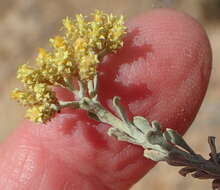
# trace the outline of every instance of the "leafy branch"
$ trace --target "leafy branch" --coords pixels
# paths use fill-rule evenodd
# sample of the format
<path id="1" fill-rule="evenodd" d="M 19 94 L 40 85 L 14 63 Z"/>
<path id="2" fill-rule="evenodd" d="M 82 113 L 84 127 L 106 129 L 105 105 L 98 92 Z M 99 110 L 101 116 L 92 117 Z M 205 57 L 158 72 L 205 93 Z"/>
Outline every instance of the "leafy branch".
<path id="1" fill-rule="evenodd" d="M 93 20 L 88 22 L 85 16 L 81 15 L 77 15 L 75 20 L 68 18 L 63 20 L 65 32 L 64 36 L 58 36 L 49 40 L 53 48 L 52 53 L 40 48 L 39 54 L 36 60 L 37 68 L 24 64 L 18 70 L 17 77 L 24 85 L 24 90 L 16 89 L 12 92 L 12 97 L 24 106 L 28 107 L 26 117 L 35 122 L 42 123 L 46 123 L 64 108 L 69 107 L 75 109 L 82 109 L 87 111 L 89 116 L 98 121 L 109 124 L 111 126 L 108 131 L 108 135 L 115 137 L 120 141 L 128 142 L 143 147 L 145 157 L 158 162 L 164 161 L 173 166 L 181 166 L 179 173 L 184 176 L 191 173 L 194 178 L 203 179 L 213 179 L 213 189 L 220 189 L 220 154 L 216 150 L 214 137 L 209 137 L 208 141 L 211 151 L 208 161 L 200 155 L 195 153 L 179 134 L 171 129 L 163 129 L 160 124 L 156 121 L 149 123 L 147 119 L 140 116 L 135 116 L 130 122 L 120 102 L 120 97 L 115 96 L 113 99 L 113 105 L 117 113 L 117 116 L 112 113 L 100 104 L 98 91 L 99 81 L 99 74 L 97 70 L 97 66 L 105 55 L 109 53 L 114 53 L 123 46 L 123 38 L 126 33 L 126 29 L 123 17 L 119 17 L 106 14 L 99 10 L 92 14 Z M 66 88 L 75 96 L 75 101 L 61 101 L 56 98 L 56 93 L 51 89 L 54 85 Z"/>
<path id="2" fill-rule="evenodd" d="M 193 178 L 202 179 L 213 179 L 212 186 L 213 189 L 220 189 L 220 153 L 217 153 L 215 142 L 215 137 L 208 137 L 208 141 L 211 151 L 209 155 L 210 159 L 206 159 L 199 154 L 195 153 L 194 151 L 181 136 L 175 130 L 168 128 L 164 130 L 161 125 L 157 121 L 153 121 L 149 124 L 148 120 L 143 117 L 139 116 L 135 116 L 131 122 L 126 115 L 122 105 L 120 103 L 120 98 L 116 96 L 113 99 L 113 104 L 119 117 L 117 117 L 103 107 L 97 98 L 98 96 L 97 90 L 95 94 L 93 91 L 95 99 L 86 96 L 82 97 L 82 99 L 77 102 L 77 108 L 80 108 L 88 111 L 90 117 L 94 119 L 108 124 L 112 126 L 108 131 L 108 135 L 113 136 L 120 141 L 128 142 L 142 147 L 144 148 L 144 155 L 145 157 L 157 162 L 164 161 L 168 163 L 169 165 L 183 167 L 183 168 L 179 170 L 179 174 L 183 176 L 190 174 Z M 75 108 L 76 102 L 72 102 L 73 107 Z M 99 84 L 97 81 L 95 83 Z M 88 84 L 88 89 L 90 86 Z"/>

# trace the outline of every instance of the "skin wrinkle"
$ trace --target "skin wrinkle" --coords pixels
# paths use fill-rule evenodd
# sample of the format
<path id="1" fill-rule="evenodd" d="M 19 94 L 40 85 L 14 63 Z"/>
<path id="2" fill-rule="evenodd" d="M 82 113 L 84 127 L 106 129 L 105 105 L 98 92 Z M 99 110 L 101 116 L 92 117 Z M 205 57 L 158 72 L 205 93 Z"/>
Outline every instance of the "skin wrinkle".
<path id="1" fill-rule="evenodd" d="M 134 177 L 126 174 L 131 172 L 137 175 L 135 176 L 138 177 L 144 175 L 142 174 L 144 173 L 140 174 L 139 169 L 145 167 L 146 165 L 146 160 L 145 158 L 141 159 L 140 160 L 140 156 L 138 160 L 138 158 L 134 161 L 128 164 L 127 165 L 123 164 L 123 168 L 119 168 L 121 169 L 116 171 L 115 174 L 117 176 L 121 176 L 116 178 L 111 180 L 113 181 L 109 184 L 115 184 L 115 187 L 118 187 L 118 189 L 128 189 L 125 187 L 132 185 L 134 182 Z M 149 166 L 148 164 L 148 167 L 150 170 Z M 150 166 L 153 167 L 153 166 L 154 165 Z M 114 186 L 113 189 L 115 189 Z M 137 167 L 140 166 L 142 167 Z M 123 183 L 124 182 L 126 183 Z"/>
<path id="2" fill-rule="evenodd" d="M 39 187 L 38 185 L 39 189 L 40 190 L 42 189 L 43 190 L 43 186 L 45 182 L 46 176 L 46 166 L 44 165 L 43 169 L 39 182 Z"/>
<path id="3" fill-rule="evenodd" d="M 19 185 L 17 181 L 18 180 L 12 179 L 15 177 L 11 177 L 11 172 L 10 170 L 13 170 L 10 168 L 14 168 L 11 166 L 16 165 L 12 163 L 12 165 L 6 169 L 7 165 L 6 167 L 5 162 L 3 162 L 3 166 L 0 167 L 2 167 L 1 172 L 2 173 L 8 173 L 6 172 L 10 173 L 10 175 L 6 176 L 3 175 L 1 178 L 0 183 L 0 189 L 4 189 L 3 188 L 7 190 L 7 189 L 11 189 L 15 188 L 14 189 L 18 188 L 18 184 Z M 10 160 L 10 158 L 8 158 L 7 157 L 7 154 L 6 157 L 5 158 L 9 159 L 7 160 Z"/>
<path id="4" fill-rule="evenodd" d="M 1 166 L 3 172 L 8 172 L 10 175 L 6 178 L 3 180 L 1 178 L 0 186 L 1 188 L 1 186 L 7 188 L 11 187 L 18 188 L 19 180 L 18 181 L 18 176 L 21 172 L 23 169 L 24 164 L 26 159 L 27 159 L 27 151 L 18 151 L 17 149 L 17 151 L 12 154 L 13 155 L 8 155 L 6 151 L 6 154 L 4 156 L 5 160 L 9 160 L 10 164 L 8 167 L 8 162 L 6 165 L 4 161 Z M 1 185 L 1 182 L 4 181 L 5 180 L 7 181 Z M 20 167 L 16 167 L 18 163 L 19 165 L 20 163 Z M 17 161 L 15 162 L 12 160 L 16 160 L 19 159 L 17 163 Z M 5 184 L 5 183 L 8 185 L 5 187 Z M 19 152 L 19 154 L 16 153 Z"/>
<path id="5" fill-rule="evenodd" d="M 38 153 L 37 149 L 35 148 L 29 147 L 25 145 L 20 145 L 20 149 L 17 150 L 11 160 L 12 165 L 10 170 L 13 170 L 9 172 L 10 174 L 8 177 L 8 181 L 12 181 L 5 183 L 9 185 L 8 189 L 21 189 L 23 190 L 28 184 L 30 185 L 31 183 L 30 178 L 33 179 L 32 176 L 37 172 L 32 172 L 35 170 L 34 167 L 31 167 L 32 164 L 36 162 L 33 161 L 36 156 Z M 4 182 L 4 184 L 2 185 L 0 185 L 1 188 L 1 186 L 7 189 Z M 13 157 L 16 161 L 15 163 L 12 159 L 13 159 Z M 12 183 L 14 183 L 14 187 L 12 188 Z M 20 150 L 23 149 L 23 151 Z M 19 154 L 16 153 L 19 152 Z"/>
<path id="6" fill-rule="evenodd" d="M 71 163 L 69 163 L 60 157 L 57 157 L 53 152 L 52 154 L 51 152 L 50 157 L 48 160 L 48 166 L 49 166 L 47 171 L 48 173 L 48 178 L 46 183 L 48 187 L 44 187 L 43 189 L 48 189 L 49 186 L 52 190 L 53 189 L 58 190 L 63 189 L 64 184 L 68 182 L 68 181 L 71 182 L 71 181 L 78 180 L 79 177 L 77 178 L 74 177 L 76 176 L 80 176 L 80 172 L 77 169 L 77 167 L 73 167 Z M 56 178 L 60 178 L 60 181 L 55 181 Z M 60 171 L 56 174 L 53 174 L 57 171 L 55 170 L 59 170 Z M 54 158 L 56 158 L 55 163 L 51 163 L 54 162 Z M 50 168 L 54 168 L 51 172 L 51 169 Z M 53 184 L 52 186 L 51 188 L 51 184 Z M 48 180 L 49 178 L 49 182 Z"/>
<path id="7" fill-rule="evenodd" d="M 142 173 L 141 173 L 138 171 L 142 168 L 143 170 L 143 166 L 146 166 L 146 160 L 142 159 L 143 160 L 139 159 L 139 161 L 131 164 L 127 166 L 124 170 L 122 170 L 116 174 L 121 177 L 117 178 L 110 183 L 110 184 L 114 184 L 113 189 L 114 190 L 115 190 L 117 186 L 117 189 L 124 190 L 124 189 L 127 190 L 129 186 L 130 188 L 136 181 L 137 183 L 137 179 L 139 179 L 145 174 L 144 169 Z M 148 160 L 148 163 L 151 163 L 148 166 L 149 171 L 153 166 L 154 166 L 153 161 Z M 134 175 L 126 175 L 126 174 L 131 171 L 132 171 L 133 174 L 135 174 L 135 178 Z"/>
<path id="8" fill-rule="evenodd" d="M 109 184 L 105 177 L 103 177 L 107 174 L 108 176 L 109 170 L 105 168 L 107 167 L 100 167 L 98 164 L 94 163 L 93 166 L 92 170 L 94 171 L 88 172 L 83 171 L 85 170 L 80 170 L 80 175 L 84 176 L 81 178 L 85 179 L 86 177 L 87 181 L 86 179 L 87 183 L 89 180 L 92 185 L 93 184 L 93 186 L 95 186 L 94 190 L 95 189 L 99 189 L 101 188 L 95 188 L 98 187 L 102 187 L 101 189 L 106 188 L 106 190 L 110 189 L 108 185 L 106 184 Z M 97 175 L 97 173 L 101 173 L 103 175 Z M 89 165 L 88 167 L 90 167 Z M 91 184 L 91 188 L 92 186 Z"/>
<path id="9" fill-rule="evenodd" d="M 45 161 L 45 165 L 43 166 L 42 177 L 40 181 L 39 180 L 39 184 L 38 188 L 35 189 L 38 190 L 42 190 L 46 189 L 50 190 L 53 187 L 48 188 L 48 184 L 52 181 L 49 178 L 51 171 L 50 172 L 51 162 L 51 157 L 52 157 L 50 153 L 47 157 L 47 159 Z M 55 162 L 54 159 L 53 162 Z"/>
<path id="10" fill-rule="evenodd" d="M 128 144 L 127 144 L 118 152 L 113 156 L 113 163 L 115 159 L 116 160 L 116 164 L 113 169 L 114 172 L 120 171 L 126 168 L 129 164 L 134 163 L 139 160 L 141 155 L 143 155 L 143 149 L 139 147 L 140 148 L 134 147 L 134 145 Z M 131 156 L 129 153 L 131 149 L 134 149 L 134 151 L 134 152 Z"/>
<path id="11" fill-rule="evenodd" d="M 41 189 L 43 190 L 43 186 L 45 182 L 47 179 L 46 180 L 47 176 L 47 172 L 46 174 L 47 169 L 50 169 L 46 167 L 49 165 L 46 163 L 47 159 L 46 155 L 45 152 L 46 154 L 46 149 L 44 145 L 41 141 L 39 141 L 39 145 L 41 148 L 41 156 L 40 154 L 41 158 L 42 162 L 41 161 L 42 166 L 40 178 L 39 178 L 37 183 L 35 179 L 34 182 L 35 185 L 33 189 L 33 190 L 37 189 L 35 190 L 41 190 Z"/>
<path id="12" fill-rule="evenodd" d="M 74 176 L 79 176 L 79 174 L 75 168 L 71 167 L 69 163 L 66 163 L 58 158 L 54 155 L 55 154 L 50 152 L 48 156 L 47 157 L 47 163 L 45 163 L 44 172 L 44 177 L 40 188 L 36 188 L 36 190 L 62 190 L 64 186 L 65 183 L 70 183 L 70 181 L 74 182 Z M 70 172 L 68 171 L 71 171 L 71 174 L 72 178 L 71 181 L 69 177 L 64 177 L 69 175 L 66 174 Z M 54 180 L 55 177 L 56 179 L 56 175 L 58 180 Z"/>
<path id="13" fill-rule="evenodd" d="M 87 174 L 86 175 L 85 170 L 82 170 L 76 167 L 74 168 L 75 169 L 71 168 L 71 170 L 74 174 L 73 175 L 73 181 L 75 180 L 74 176 L 76 176 L 81 180 L 80 183 L 82 186 L 81 188 L 84 190 L 90 190 L 94 189 L 94 190 L 98 189 L 111 190 L 107 185 L 104 184 L 107 184 L 103 182 L 102 177 L 94 175 L 92 174 L 95 172 L 90 172 Z M 66 189 L 65 184 L 71 184 L 71 183 L 67 181 L 63 183 L 65 188 L 60 188 L 62 189 Z M 75 185 L 70 185 L 70 188 L 67 188 L 70 190 L 74 190 L 71 187 Z M 90 162 L 86 162 L 85 160 L 85 163 L 89 163 L 92 164 Z M 79 165 L 77 164 L 75 164 L 75 166 Z M 66 165 L 69 165 L 67 162 Z M 102 173 L 104 172 L 99 171 Z M 95 169 L 97 168 L 92 168 Z M 76 186 L 77 188 L 77 185 Z"/>
<path id="14" fill-rule="evenodd" d="M 45 173 L 45 160 L 46 162 L 44 151 L 45 153 L 45 151 L 40 141 L 38 147 L 30 147 L 33 153 L 30 156 L 29 154 L 29 159 L 27 159 L 28 164 L 25 165 L 27 165 L 25 169 L 26 171 L 27 172 L 23 171 L 23 173 L 30 173 L 26 176 L 22 176 L 27 180 L 28 183 L 22 189 L 26 190 L 27 185 L 28 186 L 32 188 L 34 190 L 36 189 L 37 190 L 39 189 L 39 185 Z M 40 168 L 39 166 L 40 163 Z M 30 167 L 27 167 L 28 166 Z"/>
<path id="15" fill-rule="evenodd" d="M 16 156 L 16 161 L 20 159 L 18 158 L 22 159 L 21 161 L 22 163 L 19 167 L 19 164 L 17 168 L 18 161 L 16 164 L 16 165 L 15 169 L 19 169 L 19 171 L 18 171 L 14 180 L 19 182 L 17 183 L 20 184 L 20 188 L 23 188 L 21 187 L 26 185 L 24 181 L 24 178 L 23 180 L 21 175 L 23 171 L 24 173 L 25 164 L 27 164 L 27 160 L 28 160 L 31 153 L 31 152 L 28 151 L 28 148 L 25 152 L 25 157 L 23 158 L 17 155 Z M 19 175 L 19 179 L 18 177 Z"/>
<path id="16" fill-rule="evenodd" d="M 26 158 L 24 162 L 24 164 L 21 171 L 19 182 L 19 184 L 22 184 L 21 187 L 22 188 L 26 186 L 30 186 L 31 182 L 31 181 L 29 180 L 34 179 L 35 169 L 36 171 L 34 164 L 35 163 L 34 160 L 35 154 L 34 156 L 32 152 L 29 152 L 27 157 Z"/>
<path id="17" fill-rule="evenodd" d="M 143 159 L 140 159 L 136 161 L 138 162 L 131 163 L 126 166 L 122 171 L 121 169 L 121 174 L 120 176 L 122 177 L 118 178 L 118 183 L 120 187 L 120 183 L 123 181 L 126 182 L 133 181 L 133 178 L 135 177 L 126 175 L 124 174 L 128 172 L 125 171 L 133 171 L 140 169 L 141 166 L 142 168 L 145 163 L 144 159 L 147 159 L 145 158 Z M 153 161 L 149 161 L 151 160 L 148 161 L 153 163 Z M 134 169 L 135 167 L 135 170 Z"/>
<path id="18" fill-rule="evenodd" d="M 74 190 L 78 187 L 77 186 L 70 182 L 66 182 L 65 184 L 64 182 L 64 187 L 59 190 Z"/>
<path id="19" fill-rule="evenodd" d="M 3 171 L 5 170 L 5 165 L 8 166 L 6 165 L 4 160 L 9 160 L 4 158 L 8 158 L 7 157 L 8 153 L 4 148 L 5 147 L 1 145 L 1 149 L 0 154 L 1 152 L 1 157 L 0 158 L 3 158 L 3 159 L 2 163 L 1 161 L 0 164 L 1 171 Z M 0 187 L 2 187 L 5 183 L 6 185 L 4 186 L 8 185 L 7 181 L 5 181 L 9 178 L 6 176 L 1 176 L 0 183 Z"/>
<path id="20" fill-rule="evenodd" d="M 91 187 L 95 185 L 96 187 L 92 189 L 96 190 L 98 189 L 111 190 L 115 190 L 115 188 L 111 188 L 111 184 L 109 188 L 109 185 L 106 185 L 106 184 L 103 180 L 101 176 L 95 175 L 96 176 L 92 175 L 83 175 L 84 182 L 85 181 L 86 181 L 85 183 L 89 181 L 91 181 L 91 183 L 92 185 L 89 184 L 87 189 L 85 189 L 85 190 L 89 189 L 87 190 L 90 190 Z"/>
<path id="21" fill-rule="evenodd" d="M 6 190 L 17 189 L 18 185 L 18 184 L 11 179 L 4 176 L 2 177 L 1 178 L 0 187 L 3 188 L 5 189 L 3 190 Z"/>

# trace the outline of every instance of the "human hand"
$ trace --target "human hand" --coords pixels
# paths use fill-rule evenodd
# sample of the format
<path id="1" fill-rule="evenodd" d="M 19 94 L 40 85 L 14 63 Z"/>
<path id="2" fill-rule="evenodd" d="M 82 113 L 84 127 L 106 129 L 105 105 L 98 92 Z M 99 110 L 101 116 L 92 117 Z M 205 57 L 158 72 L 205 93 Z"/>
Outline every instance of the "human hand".
<path id="1" fill-rule="evenodd" d="M 211 50 L 206 34 L 198 23 L 190 17 L 176 11 L 168 9 L 155 9 L 134 19 L 128 23 L 129 32 L 125 40 L 125 45 L 116 55 L 112 55 L 107 58 L 109 63 L 101 65 L 101 70 L 104 74 L 100 76 L 100 99 L 104 106 L 112 108 L 110 101 L 115 95 L 120 96 L 129 116 L 140 115 L 144 116 L 151 120 L 157 120 L 165 127 L 173 128 L 183 134 L 192 122 L 200 106 L 206 90 L 209 78 L 211 66 Z M 89 190 L 125 190 L 135 183 L 153 167 L 155 163 L 143 157 L 143 150 L 133 145 L 120 142 L 106 134 L 108 126 L 89 119 L 85 111 L 66 109 L 44 127 L 25 121 L 5 143 L 1 145 L 0 154 L 1 164 L 0 189 L 15 190 L 70 190 L 74 189 Z M 58 98 L 67 100 L 72 98 L 68 92 L 62 89 L 57 89 Z"/>

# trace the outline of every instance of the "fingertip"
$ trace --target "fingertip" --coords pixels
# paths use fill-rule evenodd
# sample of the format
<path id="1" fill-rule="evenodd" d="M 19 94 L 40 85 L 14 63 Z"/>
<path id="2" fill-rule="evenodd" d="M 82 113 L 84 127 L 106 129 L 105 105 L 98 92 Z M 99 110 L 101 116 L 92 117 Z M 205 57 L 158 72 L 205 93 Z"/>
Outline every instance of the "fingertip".
<path id="1" fill-rule="evenodd" d="M 128 22 L 128 34 L 125 40 L 125 46 L 119 51 L 118 55 L 107 60 L 119 67 L 115 73 L 111 72 L 111 66 L 107 64 L 103 66 L 103 70 L 110 71 L 107 75 L 117 81 L 117 85 L 109 84 L 103 79 L 103 90 L 105 86 L 110 86 L 114 88 L 114 92 L 109 88 L 105 88 L 107 92 L 104 96 L 113 97 L 113 93 L 119 95 L 124 102 L 124 104 L 131 115 L 142 115 L 151 120 L 158 118 L 161 123 L 166 127 L 171 127 L 178 126 L 177 130 L 183 134 L 191 124 L 197 113 L 204 97 L 208 84 L 211 72 L 212 54 L 208 37 L 203 27 L 192 17 L 182 12 L 177 11 L 173 9 L 160 9 L 154 9 L 135 18 Z"/>
<path id="2" fill-rule="evenodd" d="M 182 132 L 189 126 L 198 110 L 206 90 L 211 68 L 211 50 L 207 36 L 202 27 L 190 16 L 171 9 L 155 9 L 133 19 L 128 23 L 129 33 L 125 40 L 125 47 L 110 59 L 112 63 L 101 66 L 106 75 L 101 76 L 102 81 L 100 88 L 102 102 L 107 106 L 114 95 L 120 95 L 130 115 L 143 115 L 150 119 L 158 119 L 167 127 L 179 127 L 178 130 Z M 4 157 L 6 165 L 14 164 L 14 168 L 29 176 L 29 182 L 41 184 L 41 189 L 64 189 L 65 185 L 79 189 L 127 189 L 144 175 L 155 164 L 143 157 L 143 150 L 132 145 L 120 143 L 106 135 L 106 125 L 99 125 L 88 118 L 85 112 L 65 110 L 46 125 L 36 125 L 30 122 L 25 122 L 21 128 L 10 138 L 5 147 L 8 156 Z M 73 98 L 69 92 L 58 89 L 56 94 L 63 100 L 68 100 Z M 11 177 L 13 166 L 5 170 L 5 178 Z M 21 189 L 30 189 L 33 185 L 27 182 Z M 13 176 L 20 181 L 19 171 Z M 25 148 L 25 154 L 20 153 L 21 147 Z M 32 169 L 23 171 L 23 165 Z M 16 158 L 23 162 L 18 165 Z M 29 162 L 25 160 L 29 153 Z M 42 176 L 46 176 L 41 183 Z M 38 176 L 39 181 L 34 180 Z M 18 153 L 17 157 L 13 152 Z M 98 128 L 105 128 L 104 130 Z"/>

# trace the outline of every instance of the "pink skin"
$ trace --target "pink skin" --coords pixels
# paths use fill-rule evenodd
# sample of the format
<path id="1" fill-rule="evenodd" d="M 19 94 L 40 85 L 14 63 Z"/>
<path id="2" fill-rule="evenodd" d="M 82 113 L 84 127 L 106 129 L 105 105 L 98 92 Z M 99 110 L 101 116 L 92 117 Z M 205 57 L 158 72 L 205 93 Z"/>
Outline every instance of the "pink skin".
<path id="1" fill-rule="evenodd" d="M 128 23 L 129 30 L 124 46 L 116 55 L 112 55 L 103 60 L 109 64 L 102 64 L 99 69 L 105 73 L 100 78 L 100 92 L 101 102 L 110 109 L 112 109 L 111 99 L 116 95 L 120 96 L 130 118 L 135 115 L 141 115 L 146 117 L 150 120 L 159 120 L 163 126 L 176 129 L 182 134 L 186 131 L 196 115 L 206 91 L 211 69 L 211 51 L 208 39 L 202 27 L 192 18 L 182 13 L 168 9 L 155 9 L 134 19 Z M 108 125 L 99 123 L 88 118 L 85 111 L 65 109 L 46 125 L 40 126 L 27 121 L 1 146 L 0 157 L 0 189 L 9 190 L 107 190 L 126 190 L 143 176 L 156 164 L 143 157 L 143 149 L 127 143 L 119 142 L 112 137 L 106 135 Z M 64 90 L 58 89 L 57 94 L 62 99 L 68 100 L 72 98 L 70 94 Z"/>

